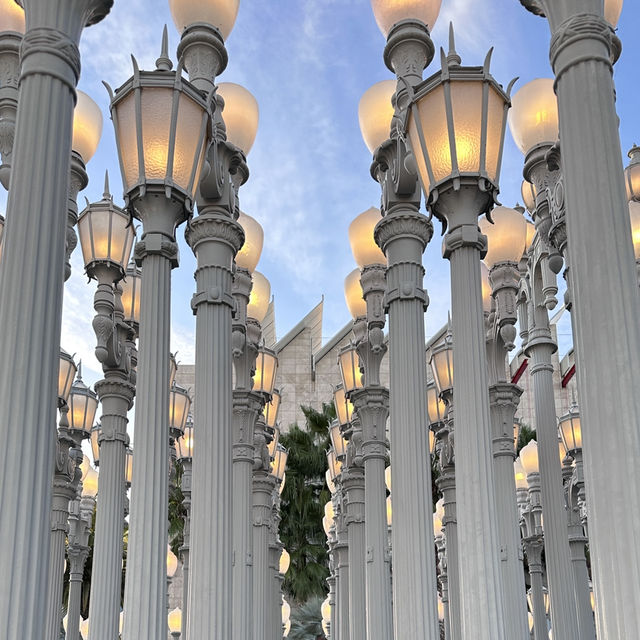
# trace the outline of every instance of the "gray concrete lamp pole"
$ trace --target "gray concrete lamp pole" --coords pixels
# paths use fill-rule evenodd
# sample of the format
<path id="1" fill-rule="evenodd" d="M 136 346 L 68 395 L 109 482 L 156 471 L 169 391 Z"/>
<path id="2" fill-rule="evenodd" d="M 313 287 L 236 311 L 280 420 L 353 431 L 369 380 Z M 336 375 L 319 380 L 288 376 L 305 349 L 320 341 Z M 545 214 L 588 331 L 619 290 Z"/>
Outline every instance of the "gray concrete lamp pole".
<path id="1" fill-rule="evenodd" d="M 572 319 L 580 395 L 585 426 L 583 445 L 585 479 L 590 515 L 590 545 L 599 637 L 621 638 L 635 633 L 640 626 L 640 610 L 631 602 L 638 587 L 640 571 L 640 551 L 635 543 L 640 525 L 640 471 L 636 462 L 640 454 L 640 396 L 640 370 L 632 360 L 640 350 L 640 302 L 624 185 L 612 69 L 612 63 L 619 52 L 619 43 L 603 14 L 603 0 L 523 0 L 532 12 L 547 15 L 552 35 L 550 57 L 556 78 L 567 209 L 568 253 L 573 293 Z M 616 318 L 618 339 L 614 345 L 602 337 L 603 315 Z M 594 255 L 607 256 L 594 271 L 592 263 Z M 599 463 L 603 458 L 617 461 L 611 469 Z M 616 522 L 615 544 L 611 540 L 611 525 Z M 603 423 L 615 425 L 612 430 L 602 430 Z"/>
<path id="2" fill-rule="evenodd" d="M 420 189 L 415 171 L 407 169 L 409 152 L 398 130 L 399 122 L 405 112 L 408 95 L 406 87 L 421 82 L 423 72 L 433 57 L 434 49 L 427 26 L 423 22 L 403 19 L 389 30 L 385 52 L 385 63 L 397 76 L 396 114 L 392 123 L 391 138 L 376 150 L 371 172 L 382 188 L 382 219 L 375 228 L 375 240 L 385 254 L 388 263 L 385 308 L 389 316 L 390 401 L 392 483 L 395 495 L 400 497 L 394 504 L 394 525 L 392 529 L 394 626 L 395 636 L 399 638 L 421 637 L 430 640 L 439 638 L 437 611 L 437 581 L 433 552 L 433 533 L 430 465 L 426 463 L 428 423 L 426 403 L 426 377 L 424 315 L 428 300 L 423 284 L 422 254 L 433 234 L 433 227 L 428 218 L 419 212 Z"/>
<path id="3" fill-rule="evenodd" d="M 142 269 L 136 415 L 136 453 L 133 469 L 133 491 L 131 504 L 123 639 L 162 638 L 167 632 L 166 603 L 166 575 L 168 464 L 167 447 L 169 408 L 169 375 L 171 271 L 178 263 L 178 248 L 175 239 L 176 226 L 189 216 L 210 129 L 211 114 L 208 103 L 198 90 L 182 78 L 181 69 L 172 73 L 164 33 L 163 50 L 154 72 L 140 71 L 134 61 L 134 75 L 115 94 L 111 91 L 111 108 L 127 202 L 133 214 L 143 221 L 143 235 L 135 250 L 135 257 Z M 184 163 L 173 162 L 178 157 L 185 159 Z"/>
<path id="4" fill-rule="evenodd" d="M 25 637 L 45 638 L 46 592 L 48 580 L 49 528 L 55 437 L 53 431 L 42 437 L 43 425 L 54 423 L 57 372 L 61 321 L 68 188 L 75 89 L 80 73 L 79 41 L 84 26 L 100 21 L 109 11 L 113 0 L 24 0 L 27 31 L 22 44 L 22 62 L 17 123 L 11 161 L 13 178 L 7 205 L 7 220 L 0 277 L 1 323 L 4 328 L 0 341 L 0 350 L 6 357 L 0 376 L 0 387 L 3 397 L 12 399 L 0 407 L 0 431 L 8 446 L 3 450 L 2 467 L 11 481 L 3 482 L 0 491 L 0 534 L 10 545 L 0 562 L 0 635 L 9 640 Z M 22 426 L 22 438 L 10 438 L 9 431 L 18 421 Z M 31 495 L 31 509 L 20 508 L 23 495 Z M 20 475 L 18 469 L 33 466 L 32 474 Z M 52 224 L 41 224 L 45 211 Z"/>
<path id="5" fill-rule="evenodd" d="M 455 423 L 456 484 L 459 548 L 465 552 L 466 561 L 459 566 L 461 597 L 462 638 L 483 637 L 504 640 L 505 635 L 499 550 L 499 536 L 491 445 L 491 437 L 480 260 L 487 251 L 487 239 L 478 229 L 478 217 L 492 209 L 497 192 L 510 89 L 505 92 L 489 73 L 490 54 L 482 67 L 461 67 L 451 34 L 449 55 L 441 51 L 442 70 L 417 87 L 411 103 L 408 134 L 431 212 L 449 229 L 443 245 L 443 254 L 451 263 L 454 392 L 456 416 Z M 444 104 L 441 118 L 427 118 L 426 113 L 435 104 Z M 461 116 L 468 125 L 464 132 L 457 132 L 455 123 Z M 481 110 L 465 97 L 474 92 Z"/>

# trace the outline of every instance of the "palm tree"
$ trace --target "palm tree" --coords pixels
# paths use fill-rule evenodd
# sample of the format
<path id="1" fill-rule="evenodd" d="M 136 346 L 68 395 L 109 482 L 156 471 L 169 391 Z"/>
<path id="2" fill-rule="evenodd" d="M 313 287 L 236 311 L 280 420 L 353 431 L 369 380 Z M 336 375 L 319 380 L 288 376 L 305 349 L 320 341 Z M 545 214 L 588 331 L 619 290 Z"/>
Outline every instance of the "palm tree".
<path id="1" fill-rule="evenodd" d="M 291 558 L 291 564 L 283 585 L 285 593 L 299 605 L 306 603 L 313 595 L 323 600 L 327 591 L 326 580 L 329 574 L 326 540 L 322 525 L 325 504 L 331 497 L 325 481 L 327 465 L 325 453 L 329 445 L 328 426 L 335 417 L 335 411 L 332 405 L 324 404 L 321 412 L 306 406 L 302 408 L 306 421 L 305 428 L 294 425 L 289 432 L 281 436 L 281 442 L 289 451 L 285 485 L 281 499 L 281 514 L 280 537 Z"/>

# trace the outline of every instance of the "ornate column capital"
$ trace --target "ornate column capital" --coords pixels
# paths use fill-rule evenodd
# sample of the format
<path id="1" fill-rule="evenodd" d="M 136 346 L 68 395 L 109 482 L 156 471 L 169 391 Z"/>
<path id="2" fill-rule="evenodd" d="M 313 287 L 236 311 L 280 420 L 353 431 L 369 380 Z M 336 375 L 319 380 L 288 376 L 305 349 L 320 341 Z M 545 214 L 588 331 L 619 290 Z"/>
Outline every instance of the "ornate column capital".
<path id="1" fill-rule="evenodd" d="M 389 243 L 397 239 L 407 237 L 419 241 L 424 249 L 430 241 L 433 236 L 434 231 L 432 222 L 424 215 L 416 211 L 404 209 L 396 212 L 385 215 L 375 228 L 374 233 L 376 243 L 381 247 L 382 251 L 386 254 Z"/>
<path id="2" fill-rule="evenodd" d="M 476 225 L 463 224 L 450 230 L 445 236 L 443 244 L 443 257 L 448 260 L 456 250 L 467 247 L 473 248 L 479 251 L 482 259 L 486 255 L 488 243 L 487 237 L 482 234 Z"/>

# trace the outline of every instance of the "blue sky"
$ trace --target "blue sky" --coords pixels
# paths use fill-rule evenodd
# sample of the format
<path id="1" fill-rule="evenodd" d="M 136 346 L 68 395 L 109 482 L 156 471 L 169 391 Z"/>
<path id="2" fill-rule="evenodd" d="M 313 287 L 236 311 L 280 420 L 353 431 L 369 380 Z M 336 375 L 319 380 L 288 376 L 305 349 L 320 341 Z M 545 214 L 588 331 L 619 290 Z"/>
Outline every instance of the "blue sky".
<path id="1" fill-rule="evenodd" d="M 368 176 L 371 157 L 359 133 L 357 110 L 360 97 L 371 84 L 392 76 L 381 61 L 384 42 L 371 12 L 369 0 L 243 0 L 235 28 L 227 41 L 230 63 L 220 80 L 241 83 L 255 95 L 260 106 L 260 127 L 249 161 L 252 176 L 241 192 L 241 208 L 259 220 L 265 229 L 265 247 L 258 269 L 270 279 L 275 297 L 277 334 L 283 336 L 325 295 L 324 336 L 330 337 L 350 319 L 343 297 L 343 279 L 354 267 L 346 232 L 351 219 L 379 201 L 379 186 Z M 120 203 L 122 188 L 103 79 L 116 88 L 131 74 L 130 52 L 134 54 L 143 68 L 152 68 L 159 52 L 162 26 L 169 25 L 171 55 L 174 59 L 179 37 L 173 25 L 166 0 L 116 0 L 113 11 L 102 23 L 86 30 L 82 42 L 83 72 L 79 87 L 99 102 L 106 120 L 98 152 L 89 164 L 90 185 L 78 199 L 100 200 L 105 168 L 110 171 L 112 191 Z M 552 75 L 548 60 L 549 31 L 546 22 L 526 12 L 517 0 L 443 0 L 440 17 L 432 35 L 436 46 L 446 46 L 448 22 L 453 20 L 463 64 L 480 64 L 491 45 L 495 47 L 492 69 L 497 80 L 506 85 L 515 75 L 521 77 L 517 86 L 537 77 Z M 94 287 L 84 276 L 79 248 L 73 256 L 73 274 L 66 286 L 62 346 L 84 360 L 85 380 L 92 383 L 101 377 L 93 352 L 95 340 L 91 324 Z M 639 139 L 637 70 L 640 59 L 640 42 L 632 28 L 640 23 L 640 8 L 634 0 L 626 0 L 618 30 L 625 50 L 615 69 L 623 151 Z M 180 268 L 173 271 L 172 344 L 182 362 L 193 362 L 195 321 L 190 309 L 195 261 L 192 252 L 184 242 L 184 226 L 178 232 L 181 253 Z M 439 228 L 425 255 L 426 283 L 431 301 L 426 320 L 427 334 L 435 333 L 446 320 L 449 303 L 448 263 L 442 259 Z M 508 134 L 501 180 L 501 201 L 510 207 L 519 201 L 523 159 Z M 566 345 L 570 330 L 565 322 L 561 327 Z"/>

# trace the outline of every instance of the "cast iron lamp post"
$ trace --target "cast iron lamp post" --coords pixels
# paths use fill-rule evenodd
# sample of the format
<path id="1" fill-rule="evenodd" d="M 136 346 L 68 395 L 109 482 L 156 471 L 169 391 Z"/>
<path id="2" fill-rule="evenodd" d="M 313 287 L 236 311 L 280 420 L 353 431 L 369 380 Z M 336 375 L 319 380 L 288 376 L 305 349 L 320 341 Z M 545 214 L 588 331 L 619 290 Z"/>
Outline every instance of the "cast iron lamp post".
<path id="1" fill-rule="evenodd" d="M 486 217 L 480 220 L 479 228 L 487 238 L 488 249 L 483 261 L 488 269 L 490 311 L 487 320 L 487 340 L 486 344 L 489 378 L 489 399 L 493 446 L 495 493 L 501 554 L 502 592 L 506 638 L 524 640 L 528 638 L 524 577 L 513 465 L 515 457 L 514 418 L 522 390 L 507 378 L 506 363 L 508 351 L 513 350 L 516 334 L 515 325 L 517 321 L 516 300 L 520 283 L 519 263 L 526 250 L 527 223 L 520 211 L 501 206 L 494 209 L 491 214 L 493 225 Z"/>
<path id="2" fill-rule="evenodd" d="M 590 514 L 590 546 L 599 636 L 617 638 L 633 634 L 640 626 L 640 610 L 631 602 L 638 585 L 640 551 L 635 543 L 640 522 L 640 470 L 636 462 L 640 454 L 640 440 L 637 435 L 640 424 L 640 370 L 632 360 L 640 350 L 640 307 L 621 157 L 612 66 L 621 49 L 613 30 L 621 4 L 590 0 L 523 0 L 526 7 L 535 13 L 547 16 L 551 31 L 550 59 L 554 70 L 563 152 L 563 170 L 567 208 L 566 221 L 573 300 L 572 321 L 583 419 L 586 426 L 583 436 L 584 471 Z M 618 340 L 614 348 L 601 334 L 606 318 L 616 318 Z M 594 271 L 591 264 L 595 254 L 608 256 Z M 611 522 L 616 524 L 616 544 L 610 544 Z M 603 459 L 617 460 L 613 468 L 606 468 L 599 462 Z M 613 430 L 602 430 L 601 424 L 614 424 Z M 553 635 L 566 636 L 560 628 Z M 557 616 L 552 600 L 552 616 Z"/>
<path id="3" fill-rule="evenodd" d="M 21 75 L 15 133 L 11 159 L 12 178 L 6 213 L 7 219 L 0 277 L 0 323 L 3 328 L 0 350 L 6 357 L 0 375 L 1 396 L 12 400 L 0 406 L 0 433 L 7 443 L 0 462 L 9 480 L 0 487 L 0 536 L 10 544 L 0 562 L 0 635 L 10 639 L 22 637 L 44 638 L 47 609 L 49 530 L 55 450 L 55 435 L 52 429 L 43 437 L 42 426 L 54 424 L 63 290 L 66 225 L 75 87 L 80 74 L 79 40 L 84 26 L 99 22 L 110 10 L 114 0 L 25 0 L 26 33 L 21 44 Z M 10 438 L 10 430 L 18 423 L 22 425 L 20 438 Z M 21 507 L 24 495 L 29 495 L 31 508 L 27 510 Z M 19 469 L 32 468 L 32 473 L 25 475 Z M 55 116 L 56 127 L 51 126 L 51 114 Z M 38 269 L 33 261 L 33 255 L 38 255 Z"/>
<path id="4" fill-rule="evenodd" d="M 542 78 L 530 82 L 519 90 L 514 97 L 509 122 L 513 137 L 520 149 L 526 154 L 524 176 L 535 186 L 536 204 L 534 215 L 537 233 L 529 258 L 528 276 L 525 288 L 529 306 L 525 352 L 531 360 L 531 375 L 534 388 L 535 408 L 543 510 L 545 517 L 545 544 L 552 615 L 557 634 L 570 640 L 580 637 L 572 584 L 573 584 L 562 482 L 561 466 L 558 459 L 558 439 L 553 378 L 552 354 L 558 349 L 552 335 L 547 311 L 555 306 L 555 279 L 554 252 L 548 239 L 552 222 L 549 193 L 558 181 L 558 171 L 549 170 L 547 158 L 558 135 L 558 115 L 552 80 Z M 553 281 L 552 296 L 549 285 Z"/>
<path id="5" fill-rule="evenodd" d="M 175 228 L 189 216 L 204 159 L 211 118 L 209 105 L 197 88 L 183 79 L 180 71 L 172 73 L 164 33 L 163 50 L 154 72 L 140 71 L 134 61 L 134 75 L 115 94 L 111 91 L 111 108 L 127 205 L 143 223 L 143 235 L 135 250 L 136 260 L 142 269 L 136 415 L 136 459 L 133 468 L 133 484 L 136 488 L 132 495 L 125 594 L 123 639 L 159 638 L 166 633 L 166 572 L 168 465 L 167 440 L 169 401 L 170 294 L 171 270 L 178 265 L 178 249 L 175 240 Z M 221 387 L 219 381 L 209 386 L 209 391 Z"/>
<path id="6" fill-rule="evenodd" d="M 433 226 L 426 216 L 419 213 L 420 191 L 415 171 L 406 162 L 410 152 L 397 127 L 409 101 L 407 87 L 422 81 L 422 72 L 433 58 L 434 46 L 429 35 L 439 12 L 440 0 L 416 3 L 373 0 L 372 5 L 376 19 L 387 41 L 384 57 L 386 66 L 398 77 L 390 137 L 375 150 L 371 173 L 382 189 L 381 209 L 383 217 L 375 229 L 375 240 L 386 256 L 388 265 L 385 310 L 389 315 L 390 400 L 390 424 L 399 426 L 392 435 L 392 465 L 396 495 L 401 496 L 396 505 L 395 524 L 392 531 L 393 559 L 394 633 L 397 638 L 423 637 L 427 640 L 439 638 L 437 614 L 437 578 L 431 550 L 433 540 L 430 466 L 425 464 L 427 445 L 426 379 L 424 315 L 428 299 L 423 283 L 422 254 L 433 233 Z M 421 550 L 416 558 L 415 549 Z"/>
<path id="7" fill-rule="evenodd" d="M 118 632 L 121 589 L 121 563 L 123 551 L 122 529 L 124 514 L 125 450 L 129 442 L 127 413 L 131 409 L 135 392 L 134 349 L 135 329 L 126 322 L 120 282 L 125 275 L 125 268 L 130 256 L 135 236 L 129 217 L 123 210 L 114 204 L 106 176 L 103 200 L 87 206 L 78 219 L 78 231 L 87 275 L 98 282 L 94 300 L 95 315 L 93 322 L 97 343 L 95 354 L 103 369 L 104 379 L 95 385 L 103 410 L 99 432 L 91 431 L 92 440 L 97 440 L 99 458 L 93 457 L 101 462 L 101 486 L 99 506 L 97 511 L 90 602 L 91 640 L 104 640 L 115 637 Z M 129 307 L 138 301 L 128 301 Z"/>
<path id="8" fill-rule="evenodd" d="M 492 209 L 497 193 L 510 90 L 504 91 L 489 72 L 490 54 L 482 67 L 462 67 L 454 47 L 451 33 L 449 55 L 442 54 L 442 70 L 416 87 L 407 116 L 407 131 L 430 210 L 449 229 L 443 245 L 443 254 L 451 263 L 454 380 L 458 518 L 459 544 L 470 560 L 460 564 L 462 637 L 505 638 L 499 551 L 499 536 L 490 443 L 491 437 L 480 260 L 486 254 L 487 242 L 478 227 L 478 217 Z"/>

